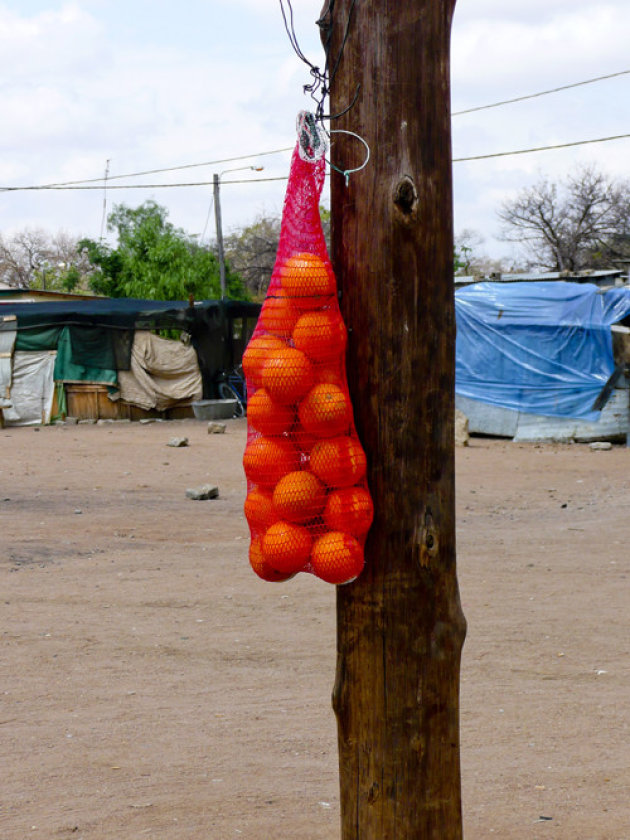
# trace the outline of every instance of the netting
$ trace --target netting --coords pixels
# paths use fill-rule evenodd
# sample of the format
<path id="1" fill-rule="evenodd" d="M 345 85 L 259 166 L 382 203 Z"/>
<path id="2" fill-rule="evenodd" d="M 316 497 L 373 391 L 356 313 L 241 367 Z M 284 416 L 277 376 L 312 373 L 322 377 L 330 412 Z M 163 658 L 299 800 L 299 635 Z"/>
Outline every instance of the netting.
<path id="1" fill-rule="evenodd" d="M 325 161 L 301 159 L 299 143 L 294 151 L 284 206 L 278 252 L 268 292 L 255 330 L 242 359 L 248 388 L 248 436 L 243 461 L 247 482 L 245 513 L 251 533 L 250 564 L 259 577 L 271 581 L 285 580 L 300 572 L 309 572 L 330 583 L 343 584 L 357 578 L 364 566 L 364 542 L 374 514 L 366 479 L 367 460 L 356 433 L 346 377 L 345 358 L 347 334 L 338 305 L 336 281 L 327 251 L 319 214 L 319 201 L 325 174 Z"/>

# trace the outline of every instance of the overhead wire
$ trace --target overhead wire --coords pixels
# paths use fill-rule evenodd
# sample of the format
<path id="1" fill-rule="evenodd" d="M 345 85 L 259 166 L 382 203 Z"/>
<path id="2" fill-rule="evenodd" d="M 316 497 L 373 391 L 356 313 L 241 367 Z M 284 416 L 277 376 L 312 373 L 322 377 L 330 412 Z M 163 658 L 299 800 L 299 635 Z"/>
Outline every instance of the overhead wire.
<path id="1" fill-rule="evenodd" d="M 0 187 L 0 192 L 31 191 L 60 191 L 101 190 L 102 186 L 82 183 L 65 185 L 41 185 Z M 207 186 L 213 185 L 213 181 L 200 181 L 196 182 L 165 183 L 155 184 L 136 184 L 116 185 L 108 184 L 107 190 L 142 189 L 150 189 Z M 222 180 L 220 184 L 244 184 L 273 181 L 287 180 L 287 176 L 261 178 Z"/>
<path id="2" fill-rule="evenodd" d="M 456 163 L 504 157 L 559 149 L 620 140 L 630 138 L 630 133 L 596 138 L 515 150 L 463 157 L 453 158 L 451 162 Z M 100 190 L 103 186 L 88 184 L 69 184 L 67 185 L 41 185 L 0 187 L 0 192 L 36 191 L 93 190 Z M 184 182 L 168 184 L 138 184 L 116 185 L 108 183 L 107 190 L 176 188 L 212 186 L 214 181 L 199 181 L 197 182 Z M 264 182 L 287 181 L 287 176 L 247 179 L 230 179 L 222 180 L 222 185 L 241 184 L 251 184 Z"/>
<path id="3" fill-rule="evenodd" d="M 315 115 L 317 121 L 334 120 L 346 113 L 352 108 L 356 101 L 360 84 L 350 105 L 340 113 L 335 115 L 324 113 L 324 101 L 329 94 L 331 85 L 335 79 L 349 36 L 356 0 L 351 0 L 341 44 L 336 57 L 332 62 L 330 51 L 332 36 L 332 24 L 335 4 L 335 0 L 328 0 L 327 6 L 316 23 L 320 27 L 325 56 L 325 66 L 323 71 L 309 60 L 301 48 L 295 31 L 294 16 L 291 0 L 279 0 L 280 8 L 285 28 L 290 44 L 298 58 L 308 66 L 310 75 L 313 80 L 310 84 L 303 85 L 303 92 L 308 92 L 316 104 Z M 288 16 L 285 10 L 285 2 L 288 8 Z"/>
<path id="4" fill-rule="evenodd" d="M 199 243 L 203 242 L 208 226 L 214 204 L 214 192 L 210 201 L 208 210 L 203 228 L 201 234 L 199 238 Z"/>
<path id="5" fill-rule="evenodd" d="M 457 116 L 494 108 L 543 96 L 582 86 L 617 77 L 630 74 L 630 69 L 604 75 L 581 81 L 534 93 L 475 107 L 453 112 L 451 116 Z"/>
<path id="6" fill-rule="evenodd" d="M 316 104 L 316 117 L 321 120 L 323 113 L 323 104 L 329 91 L 328 53 L 326 49 L 326 65 L 323 71 L 309 60 L 300 47 L 295 29 L 294 16 L 291 0 L 279 0 L 280 9 L 287 35 L 292 48 L 299 59 L 308 66 L 312 82 L 303 86 L 303 91 L 309 93 L 312 99 Z M 332 11 L 334 0 L 330 0 L 326 14 Z M 285 10 L 285 2 L 288 8 L 288 16 Z"/>
<path id="7" fill-rule="evenodd" d="M 457 158 L 452 159 L 452 163 L 503 157 L 565 148 L 612 141 L 630 138 L 630 133 L 600 138 L 590 139 L 584 140 L 524 149 Z"/>
<path id="8" fill-rule="evenodd" d="M 181 170 L 228 163 L 293 151 L 293 147 L 285 147 L 278 149 L 259 152 L 252 154 L 243 155 L 203 162 L 160 168 L 151 169 L 117 175 L 108 175 L 108 181 L 121 179 Z M 40 186 L 44 188 L 63 187 L 77 184 L 102 183 L 104 179 L 102 176 L 97 178 L 79 179 L 61 182 L 54 182 Z"/>
<path id="9" fill-rule="evenodd" d="M 188 182 L 168 184 L 139 184 L 115 185 L 110 181 L 216 165 L 293 151 L 293 146 L 283 148 L 182 165 L 149 169 L 115 175 L 108 174 L 104 177 L 81 179 L 37 185 L 19 186 L 0 186 L 0 192 L 34 191 L 41 190 L 77 190 L 102 189 L 105 182 L 107 190 L 118 189 L 152 189 L 203 186 L 212 185 L 211 181 Z M 505 157 L 612 141 L 629 138 L 630 134 L 621 134 L 612 136 L 516 150 L 463 157 L 453 159 L 454 163 Z M 629 69 L 530 94 L 451 113 L 453 117 L 527 100 L 621 76 L 630 74 Z M 291 4 L 288 2 L 291 13 L 291 22 L 289 26 L 285 20 L 288 33 L 297 55 L 311 67 L 317 70 L 302 53 L 294 33 Z M 286 176 L 240 180 L 226 180 L 221 183 L 230 184 L 251 183 L 286 180 Z M 332 0 L 327 11 L 331 11 L 334 1 Z M 95 183 L 99 186 L 88 186 Z"/>

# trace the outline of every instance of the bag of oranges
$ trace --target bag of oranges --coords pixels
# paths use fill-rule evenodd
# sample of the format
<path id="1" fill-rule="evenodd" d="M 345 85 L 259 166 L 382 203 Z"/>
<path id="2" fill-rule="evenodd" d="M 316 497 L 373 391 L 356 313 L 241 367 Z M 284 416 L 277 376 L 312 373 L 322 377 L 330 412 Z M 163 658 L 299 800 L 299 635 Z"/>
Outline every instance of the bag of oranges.
<path id="1" fill-rule="evenodd" d="M 338 306 L 336 281 L 327 252 L 319 214 L 319 200 L 325 176 L 324 156 L 314 159 L 299 141 L 293 155 L 284 207 L 277 258 L 257 326 L 242 358 L 248 389 L 248 436 L 243 461 L 247 482 L 245 513 L 251 531 L 250 565 L 261 578 L 271 581 L 287 580 L 299 571 L 309 572 L 332 584 L 344 584 L 356 578 L 363 568 L 365 538 L 372 521 L 373 507 L 366 480 L 367 459 L 356 434 L 345 372 L 346 329 Z"/>

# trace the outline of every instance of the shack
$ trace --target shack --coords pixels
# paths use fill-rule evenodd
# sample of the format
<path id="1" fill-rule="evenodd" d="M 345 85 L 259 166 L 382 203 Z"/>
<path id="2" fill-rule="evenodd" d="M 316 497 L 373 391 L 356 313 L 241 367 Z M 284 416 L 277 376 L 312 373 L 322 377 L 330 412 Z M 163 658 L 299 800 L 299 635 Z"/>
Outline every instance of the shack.
<path id="1" fill-rule="evenodd" d="M 551 282 L 481 282 L 457 289 L 455 294 L 457 327 L 456 364 L 456 406 L 468 416 L 470 433 L 510 437 L 516 440 L 612 440 L 625 438 L 629 429 L 629 394 L 623 334 L 630 325 L 630 286 L 601 288 L 593 283 L 555 280 Z M 620 339 L 613 350 L 613 328 Z"/>
<path id="2" fill-rule="evenodd" d="M 215 380 L 221 371 L 230 370 L 239 363 L 260 311 L 260 304 L 228 300 L 177 302 L 101 298 L 22 302 L 4 296 L 0 300 L 0 406 L 6 423 L 16 425 L 44 423 L 64 414 L 90 419 L 111 418 L 139 419 L 144 416 L 186 416 L 194 399 L 215 397 Z M 176 387 L 173 399 L 161 386 L 180 378 L 183 390 Z M 163 344 L 167 340 L 156 335 L 156 331 L 166 331 L 185 340 Z M 135 373 L 147 373 L 137 388 L 130 376 Z M 149 361 L 157 361 L 157 372 L 146 369 Z M 134 399 L 125 398 L 125 388 L 131 385 Z"/>

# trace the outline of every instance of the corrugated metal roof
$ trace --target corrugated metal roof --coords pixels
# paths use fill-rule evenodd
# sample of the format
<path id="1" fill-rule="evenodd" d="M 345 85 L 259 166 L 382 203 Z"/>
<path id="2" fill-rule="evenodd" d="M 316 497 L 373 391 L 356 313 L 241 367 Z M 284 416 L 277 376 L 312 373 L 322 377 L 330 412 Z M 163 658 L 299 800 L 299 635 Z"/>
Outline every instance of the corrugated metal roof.
<path id="1" fill-rule="evenodd" d="M 624 281 L 624 285 L 627 281 L 627 274 L 624 270 L 611 269 L 607 270 L 593 270 L 570 273 L 562 272 L 532 273 L 499 273 L 482 276 L 477 275 L 455 276 L 455 285 L 468 285 L 479 282 L 515 282 L 538 281 L 556 281 L 589 282 L 597 284 L 602 284 L 608 281 L 612 285 L 618 284 L 620 279 Z"/>

